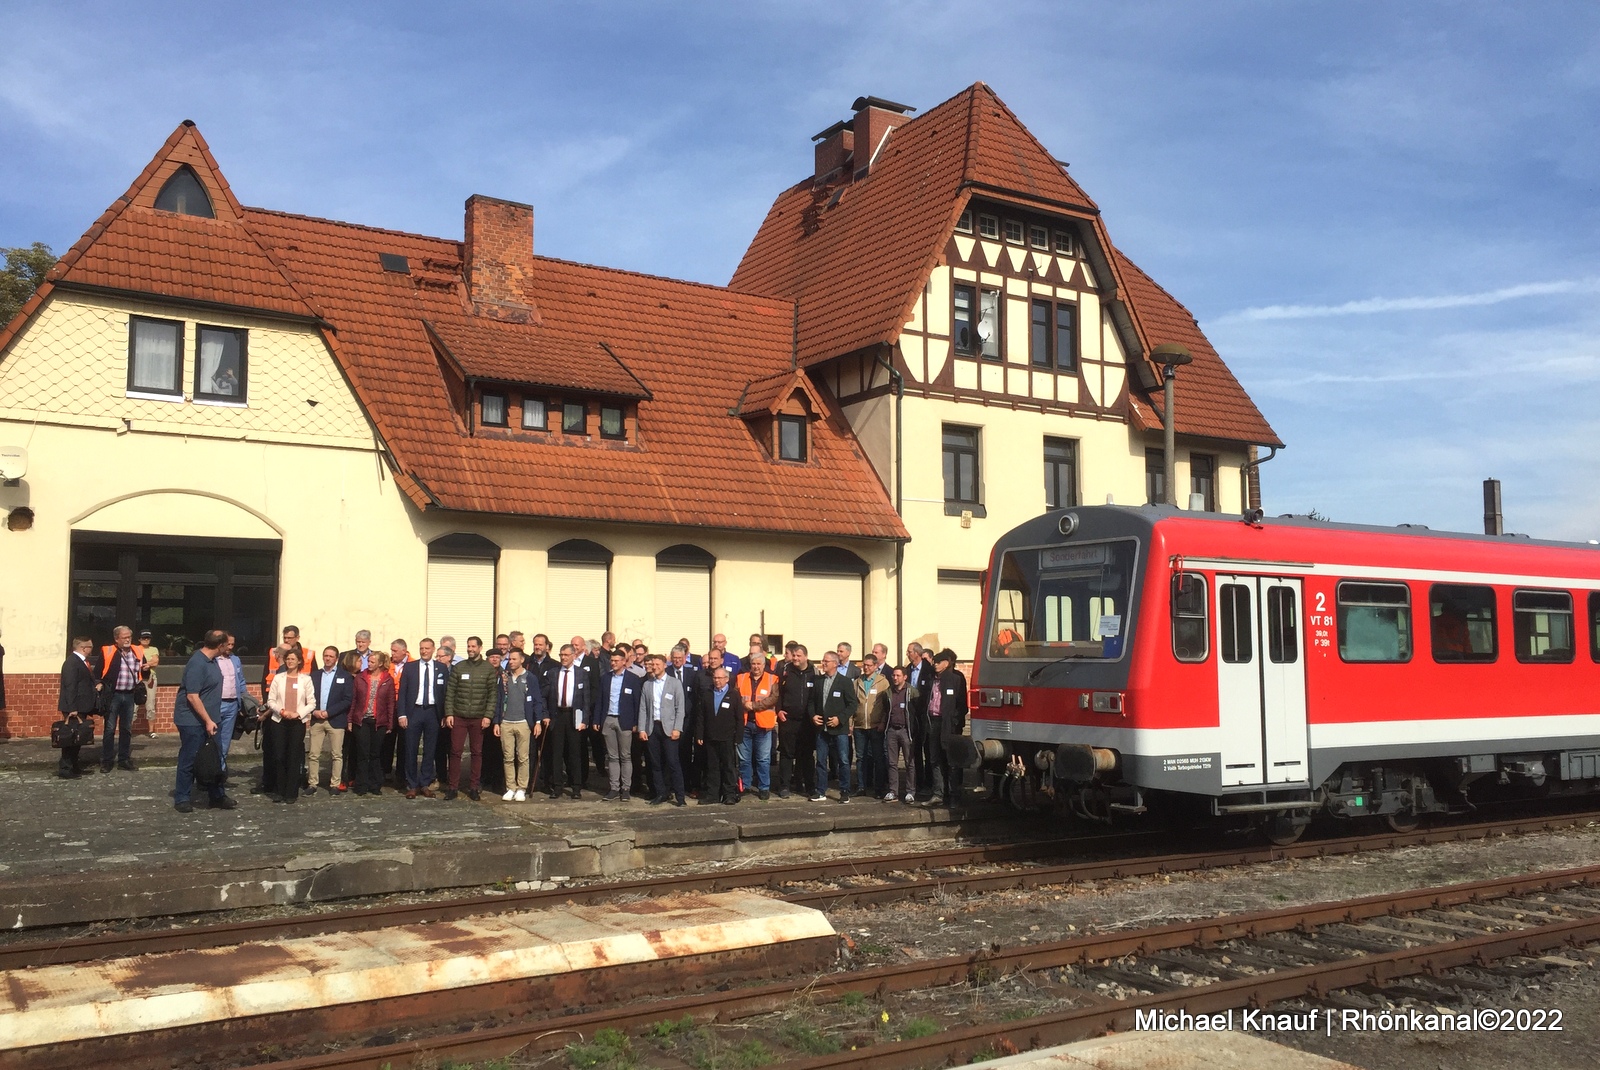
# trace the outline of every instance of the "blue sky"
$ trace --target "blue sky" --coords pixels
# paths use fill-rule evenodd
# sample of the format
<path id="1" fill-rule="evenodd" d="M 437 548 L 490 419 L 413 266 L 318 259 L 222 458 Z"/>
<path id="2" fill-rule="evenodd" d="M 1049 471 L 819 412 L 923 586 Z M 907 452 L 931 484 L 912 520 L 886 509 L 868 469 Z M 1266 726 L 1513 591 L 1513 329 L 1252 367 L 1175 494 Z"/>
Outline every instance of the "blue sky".
<path id="1" fill-rule="evenodd" d="M 1483 477 L 1503 479 L 1508 528 L 1542 537 L 1600 539 L 1595 453 L 1600 433 L 1600 4 L 1545 2 L 871 3 L 91 4 L 8 2 L 0 19 L 0 247 L 43 240 L 62 252 L 127 185 L 180 119 L 195 119 L 244 203 L 444 236 L 460 235 L 462 202 L 475 191 L 534 203 L 537 249 L 552 256 L 725 283 L 775 193 L 809 171 L 812 134 L 845 115 L 854 96 L 872 94 L 928 108 L 978 79 L 988 82 L 1101 205 L 1114 240 L 1192 310 L 1289 447 L 1262 472 L 1269 512 L 1317 510 L 1338 520 L 1479 529 Z"/>

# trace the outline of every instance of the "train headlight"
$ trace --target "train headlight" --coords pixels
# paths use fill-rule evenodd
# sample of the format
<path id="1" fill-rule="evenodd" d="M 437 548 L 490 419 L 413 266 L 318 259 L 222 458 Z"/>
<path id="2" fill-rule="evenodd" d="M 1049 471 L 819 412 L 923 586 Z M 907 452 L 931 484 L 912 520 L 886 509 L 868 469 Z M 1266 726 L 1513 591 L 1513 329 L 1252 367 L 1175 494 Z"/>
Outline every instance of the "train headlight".
<path id="1" fill-rule="evenodd" d="M 1070 536 L 1074 534 L 1078 528 L 1079 524 L 1078 514 L 1069 512 L 1063 515 L 1058 522 L 1058 529 L 1061 535 L 1066 536 Z"/>

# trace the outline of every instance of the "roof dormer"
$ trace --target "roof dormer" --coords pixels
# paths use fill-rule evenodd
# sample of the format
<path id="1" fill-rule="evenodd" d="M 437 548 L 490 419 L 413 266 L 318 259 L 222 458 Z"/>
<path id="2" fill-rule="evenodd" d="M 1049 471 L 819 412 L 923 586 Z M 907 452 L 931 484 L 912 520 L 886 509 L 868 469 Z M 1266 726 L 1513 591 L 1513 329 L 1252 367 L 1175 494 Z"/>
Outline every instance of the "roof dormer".
<path id="1" fill-rule="evenodd" d="M 811 423 L 822 418 L 826 410 L 822 397 L 803 371 L 793 370 L 749 381 L 741 397 L 730 413 L 746 421 L 753 435 L 773 460 L 805 464 L 811 457 Z"/>

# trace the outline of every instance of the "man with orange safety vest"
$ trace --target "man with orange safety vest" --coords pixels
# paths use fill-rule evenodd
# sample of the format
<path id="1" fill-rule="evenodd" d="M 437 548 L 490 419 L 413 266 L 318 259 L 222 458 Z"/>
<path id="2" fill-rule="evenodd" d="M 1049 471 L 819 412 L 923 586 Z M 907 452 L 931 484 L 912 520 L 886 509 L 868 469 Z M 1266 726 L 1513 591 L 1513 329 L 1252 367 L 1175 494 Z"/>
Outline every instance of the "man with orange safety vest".
<path id="1" fill-rule="evenodd" d="M 139 703 L 138 691 L 143 688 L 144 648 L 134 643 L 131 627 L 120 625 L 113 630 L 113 644 L 101 647 L 99 680 L 100 686 L 100 708 L 105 712 L 100 767 L 102 772 L 111 772 L 114 762 L 125 771 L 135 771 L 136 767 L 131 759 L 132 722 Z"/>
<path id="2" fill-rule="evenodd" d="M 748 670 L 737 677 L 737 686 L 748 714 L 739 745 L 739 759 L 741 782 L 745 793 L 754 791 L 761 800 L 768 800 L 770 793 L 770 769 L 774 734 L 778 723 L 777 713 L 779 678 L 768 666 L 764 651 L 757 651 L 754 636 Z"/>

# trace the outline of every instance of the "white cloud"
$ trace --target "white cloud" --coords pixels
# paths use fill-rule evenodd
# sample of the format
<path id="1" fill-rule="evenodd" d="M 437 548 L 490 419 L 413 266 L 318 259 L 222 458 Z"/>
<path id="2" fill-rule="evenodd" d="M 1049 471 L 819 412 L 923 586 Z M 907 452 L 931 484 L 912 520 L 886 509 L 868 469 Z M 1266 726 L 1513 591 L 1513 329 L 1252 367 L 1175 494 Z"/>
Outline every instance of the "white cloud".
<path id="1" fill-rule="evenodd" d="M 1385 298 L 1377 297 L 1331 305 L 1276 305 L 1248 308 L 1218 317 L 1219 322 L 1236 320 L 1259 321 L 1434 310 L 1492 305 L 1528 297 L 1564 294 L 1600 292 L 1600 278 L 1583 278 L 1524 284 L 1474 293 Z"/>

